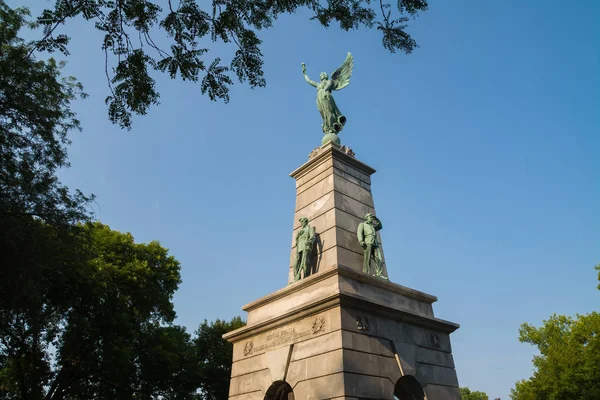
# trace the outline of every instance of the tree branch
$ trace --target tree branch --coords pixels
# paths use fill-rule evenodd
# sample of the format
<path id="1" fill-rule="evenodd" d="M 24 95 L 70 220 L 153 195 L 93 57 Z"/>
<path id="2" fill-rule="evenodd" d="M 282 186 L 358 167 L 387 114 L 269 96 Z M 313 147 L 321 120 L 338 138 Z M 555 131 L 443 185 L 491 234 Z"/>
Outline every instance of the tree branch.
<path id="1" fill-rule="evenodd" d="M 43 42 L 49 38 L 57 27 L 61 24 L 65 22 L 66 19 L 70 17 L 71 16 L 67 13 L 59 20 L 43 38 L 34 45 L 28 53 L 26 57 L 27 58 L 29 58 L 33 53 L 33 52 L 37 50 L 39 46 L 39 44 Z"/>

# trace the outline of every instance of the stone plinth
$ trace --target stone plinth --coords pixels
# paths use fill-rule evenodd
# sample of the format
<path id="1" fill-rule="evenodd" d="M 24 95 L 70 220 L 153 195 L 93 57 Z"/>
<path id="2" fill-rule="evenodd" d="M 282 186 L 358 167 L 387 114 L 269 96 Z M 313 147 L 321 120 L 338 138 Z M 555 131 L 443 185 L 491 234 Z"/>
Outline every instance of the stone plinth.
<path id="1" fill-rule="evenodd" d="M 288 282 L 294 282 L 293 267 L 296 257 L 295 236 L 300 227 L 299 219 L 306 216 L 316 232 L 316 239 L 311 260 L 314 273 L 341 266 L 345 266 L 362 272 L 363 250 L 360 246 L 356 234 L 358 226 L 367 213 L 375 213 L 373 197 L 371 191 L 371 176 L 376 170 L 358 160 L 347 151 L 329 142 L 311 154 L 310 160 L 290 174 L 296 181 L 296 201 Z M 384 263 L 384 276 L 389 276 Z M 383 223 L 385 230 L 385 217 Z"/>
<path id="2" fill-rule="evenodd" d="M 300 281 L 242 307 L 248 314 L 248 325 L 223 336 L 234 344 L 230 399 L 264 399 L 268 389 L 275 381 L 286 381 L 293 390 L 295 400 L 347 398 L 358 399 L 392 399 L 397 382 L 404 376 L 414 377 L 423 389 L 428 400 L 445 399 L 460 399 L 449 334 L 458 328 L 456 324 L 434 317 L 432 305 L 436 297 L 364 274 L 343 266 L 338 266 Z"/>

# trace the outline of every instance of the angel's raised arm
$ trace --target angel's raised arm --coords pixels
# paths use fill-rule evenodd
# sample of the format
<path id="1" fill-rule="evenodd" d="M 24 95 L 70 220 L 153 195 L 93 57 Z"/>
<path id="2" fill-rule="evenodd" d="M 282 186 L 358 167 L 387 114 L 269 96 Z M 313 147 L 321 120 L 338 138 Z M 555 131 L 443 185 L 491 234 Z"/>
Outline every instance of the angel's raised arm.
<path id="1" fill-rule="evenodd" d="M 317 83 L 311 80 L 310 79 L 307 75 L 306 72 L 306 68 L 304 63 L 302 63 L 302 71 L 305 79 L 308 84 L 312 86 L 317 87 Z"/>

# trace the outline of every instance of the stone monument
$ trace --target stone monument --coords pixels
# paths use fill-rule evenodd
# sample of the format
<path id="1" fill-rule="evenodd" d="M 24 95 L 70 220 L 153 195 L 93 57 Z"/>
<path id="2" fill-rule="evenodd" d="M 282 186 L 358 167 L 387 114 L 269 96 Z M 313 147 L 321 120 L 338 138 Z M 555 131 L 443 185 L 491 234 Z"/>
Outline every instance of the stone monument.
<path id="1" fill-rule="evenodd" d="M 459 400 L 460 396 L 449 336 L 459 325 L 435 317 L 432 305 L 437 297 L 389 281 L 380 232 L 382 225 L 376 213 L 371 190 L 371 175 L 376 171 L 356 158 L 352 150 L 339 144 L 338 135 L 346 121 L 331 98 L 331 89 L 348 86 L 354 60 L 349 52 L 344 64 L 328 79 L 326 74 L 321 74 L 321 83 L 313 85 L 326 93 L 317 94 L 317 104 L 323 120 L 324 144 L 309 155 L 308 161 L 290 174 L 296 181 L 296 203 L 287 286 L 242 307 L 247 313 L 247 326 L 225 334 L 224 338 L 233 343 L 233 359 L 229 398 L 233 400 L 305 400 L 344 399 Z M 304 78 L 312 84 L 307 75 L 303 65 Z"/>

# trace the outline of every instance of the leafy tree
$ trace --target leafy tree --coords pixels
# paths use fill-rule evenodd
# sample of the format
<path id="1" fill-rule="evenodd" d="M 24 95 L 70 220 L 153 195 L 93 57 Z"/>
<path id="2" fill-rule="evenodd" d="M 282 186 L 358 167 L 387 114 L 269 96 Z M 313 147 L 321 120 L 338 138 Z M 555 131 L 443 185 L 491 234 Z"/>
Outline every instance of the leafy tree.
<path id="1" fill-rule="evenodd" d="M 460 392 L 462 399 L 463 400 L 489 400 L 489 398 L 487 394 L 483 392 L 477 391 L 472 391 L 467 387 L 462 387 L 464 388 L 460 388 Z"/>
<path id="2" fill-rule="evenodd" d="M 535 371 L 531 378 L 517 382 L 514 389 L 511 389 L 511 399 L 516 400 L 556 400 L 560 399 L 591 400 L 600 398 L 600 313 L 594 312 L 586 315 L 578 315 L 574 318 L 554 314 L 538 328 L 526 323 L 521 326 L 519 341 L 537 346 L 539 353 L 533 359 Z"/>
<path id="3" fill-rule="evenodd" d="M 192 345 L 191 338 L 182 328 L 170 325 L 175 316 L 171 299 L 180 281 L 179 263 L 156 242 L 135 244 L 131 235 L 114 231 L 99 223 L 89 223 L 73 228 L 66 238 L 61 231 L 32 219 L 33 228 L 20 241 L 13 241 L 12 248 L 24 256 L 16 268 L 11 265 L 1 281 L 0 326 L 0 398 L 55 399 L 72 399 L 95 398 L 99 399 L 144 398 L 160 395 L 166 398 L 193 398 L 197 384 L 197 364 L 191 353 Z"/>
<path id="4" fill-rule="evenodd" d="M 198 357 L 200 368 L 201 383 L 200 387 L 203 400 L 222 400 L 228 398 L 233 352 L 233 348 L 232 344 L 223 339 L 222 335 L 228 332 L 245 326 L 245 322 L 239 317 L 235 317 L 229 322 L 218 320 L 209 324 L 206 320 L 201 324 L 196 332 L 196 337 L 194 341 L 195 350 Z"/>
<path id="5" fill-rule="evenodd" d="M 272 27 L 276 19 L 283 14 L 291 14 L 302 8 L 308 9 L 313 13 L 312 19 L 326 27 L 337 22 L 343 31 L 362 27 L 375 28 L 381 32 L 383 46 L 391 52 L 401 51 L 409 54 L 417 45 L 415 41 L 406 31 L 408 19 L 428 9 L 428 0 L 399 0 L 392 5 L 386 0 L 213 0 L 207 4 L 194 0 L 185 0 L 162 2 L 146 0 L 57 0 L 54 8 L 44 10 L 37 20 L 44 28 L 44 37 L 35 44 L 37 50 L 58 51 L 68 54 L 68 37 L 64 34 L 57 34 L 58 27 L 70 18 L 80 16 L 94 22 L 96 28 L 105 34 L 101 46 L 108 60 L 110 54 L 114 67 L 106 72 L 111 93 L 106 99 L 110 120 L 126 128 L 131 128 L 131 113 L 145 114 L 150 106 L 158 103 L 159 95 L 150 71 L 164 72 L 173 78 L 200 82 L 200 90 L 212 100 L 229 100 L 229 86 L 233 84 L 232 73 L 241 82 L 247 82 L 252 88 L 266 86 L 258 31 Z M 207 40 L 231 44 L 235 52 L 231 60 L 223 65 L 220 57 L 208 58 Z M 161 40 L 154 40 L 158 30 Z M 160 47 L 156 42 L 169 44 Z"/>
<path id="6" fill-rule="evenodd" d="M 233 346 L 221 338 L 222 334 L 244 325 L 239 316 L 228 322 L 218 320 L 210 324 L 205 321 L 193 337 L 181 327 L 172 324 L 175 315 L 171 298 L 180 281 L 178 262 L 158 243 L 136 244 L 130 234 L 123 234 L 99 223 L 87 223 L 73 228 L 68 233 L 32 219 L 33 227 L 10 247 L 2 246 L 1 254 L 14 249 L 27 256 L 16 269 L 10 266 L 0 282 L 0 399 L 19 399 L 222 399 L 227 397 Z"/>
<path id="7" fill-rule="evenodd" d="M 202 386 L 207 394 L 227 392 L 229 373 L 215 384 L 217 371 L 229 369 L 231 360 L 231 345 L 213 337 L 243 324 L 239 318 L 227 323 L 218 321 L 211 325 L 201 324 L 198 337 L 191 337 L 184 328 L 171 324 L 175 316 L 171 297 L 180 282 L 179 263 L 156 242 L 136 244 L 131 235 L 117 232 L 99 223 L 76 223 L 90 219 L 87 203 L 92 199 L 78 192 L 72 193 L 56 178 L 57 169 L 67 166 L 68 133 L 81 127 L 70 107 L 72 101 L 83 94 L 81 85 L 73 78 L 62 78 L 60 72 L 63 65 L 52 60 L 38 61 L 32 56 L 33 48 L 18 37 L 19 30 L 26 25 L 27 10 L 20 8 L 13 10 L 0 0 L 0 266 L 0 399 L 203 399 L 197 391 Z"/>
<path id="8" fill-rule="evenodd" d="M 70 131 L 80 129 L 80 124 L 70 107 L 72 101 L 80 96 L 85 97 L 81 86 L 73 77 L 61 78 L 60 71 L 63 65 L 50 58 L 46 61 L 38 61 L 32 56 L 27 57 L 33 48 L 27 45 L 17 36 L 19 31 L 26 23 L 27 11 L 21 8 L 13 10 L 0 0 L 0 217 L 13 219 L 12 223 L 18 223 L 14 218 L 35 217 L 52 224 L 65 224 L 87 217 L 86 205 L 90 199 L 79 192 L 71 193 L 57 180 L 56 169 L 68 166 L 66 147 L 69 142 L 67 135 Z"/>

